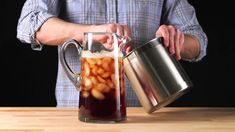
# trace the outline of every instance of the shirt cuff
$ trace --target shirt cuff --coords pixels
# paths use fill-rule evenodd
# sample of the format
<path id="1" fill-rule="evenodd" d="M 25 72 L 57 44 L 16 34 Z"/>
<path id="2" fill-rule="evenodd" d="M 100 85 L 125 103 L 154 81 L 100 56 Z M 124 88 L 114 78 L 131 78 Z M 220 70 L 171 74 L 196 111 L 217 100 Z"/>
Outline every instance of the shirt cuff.
<path id="1" fill-rule="evenodd" d="M 31 48 L 34 50 L 41 51 L 43 47 L 43 45 L 44 44 L 40 43 L 40 41 L 36 39 L 36 33 L 43 24 L 45 22 L 50 18 L 52 17 L 56 17 L 54 15 L 41 13 L 39 15 L 38 13 L 37 19 L 38 17 L 37 24 L 34 25 L 36 26 L 32 26 L 31 29 L 33 34 L 31 36 Z"/>
<path id="2" fill-rule="evenodd" d="M 42 50 L 43 46 L 36 38 L 34 40 L 36 41 L 31 43 L 31 47 L 33 50 L 40 51 Z"/>
<path id="3" fill-rule="evenodd" d="M 200 47 L 199 55 L 196 57 L 192 59 L 182 59 L 190 62 L 196 62 L 201 60 L 203 60 L 201 59 L 205 57 L 207 52 L 206 53 L 207 45 L 207 40 L 208 42 L 206 35 L 203 33 L 194 32 L 190 31 L 192 32 L 186 32 L 184 33 L 192 35 L 194 36 L 198 39 Z"/>

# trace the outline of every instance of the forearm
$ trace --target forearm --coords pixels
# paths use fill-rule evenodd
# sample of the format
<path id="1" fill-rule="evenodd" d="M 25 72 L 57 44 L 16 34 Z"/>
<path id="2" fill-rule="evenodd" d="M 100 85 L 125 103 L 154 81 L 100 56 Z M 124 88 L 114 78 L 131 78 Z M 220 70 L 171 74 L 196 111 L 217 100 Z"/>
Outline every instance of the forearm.
<path id="1" fill-rule="evenodd" d="M 197 57 L 200 53 L 200 45 L 198 39 L 194 36 L 187 34 L 183 35 L 185 36 L 184 39 L 184 43 L 181 51 L 181 55 L 183 59 L 187 59 L 191 60 Z"/>
<path id="2" fill-rule="evenodd" d="M 48 45 L 55 45 L 55 46 L 63 44 L 66 40 L 70 39 L 74 39 L 78 41 L 81 41 L 83 36 L 83 33 L 90 30 L 90 25 L 84 25 L 67 22 L 62 20 L 58 18 L 49 18 L 40 28 L 36 33 L 36 38 L 40 43 Z"/>

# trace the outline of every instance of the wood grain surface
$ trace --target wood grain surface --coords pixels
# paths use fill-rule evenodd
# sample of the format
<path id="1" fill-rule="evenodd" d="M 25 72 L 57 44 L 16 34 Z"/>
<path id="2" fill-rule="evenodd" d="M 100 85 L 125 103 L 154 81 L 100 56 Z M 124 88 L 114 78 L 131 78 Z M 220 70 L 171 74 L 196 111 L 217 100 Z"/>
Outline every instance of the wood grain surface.
<path id="1" fill-rule="evenodd" d="M 218 108 L 212 107 L 208 108 L 188 107 L 166 107 L 161 109 L 150 115 L 145 112 L 141 107 L 127 107 L 127 120 L 123 122 L 112 124 L 86 123 L 78 120 L 78 108 L 66 108 L 44 107 L 0 107 L 0 132 L 235 132 L 235 108 Z"/>

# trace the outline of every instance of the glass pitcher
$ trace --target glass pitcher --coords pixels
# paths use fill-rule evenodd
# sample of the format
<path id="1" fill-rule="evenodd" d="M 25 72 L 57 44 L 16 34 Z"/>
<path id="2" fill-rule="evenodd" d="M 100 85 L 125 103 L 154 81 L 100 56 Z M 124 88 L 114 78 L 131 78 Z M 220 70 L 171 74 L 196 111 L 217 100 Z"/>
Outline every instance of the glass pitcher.
<path id="1" fill-rule="evenodd" d="M 116 33 L 100 32 L 86 32 L 82 43 L 79 43 L 72 39 L 66 42 L 62 45 L 60 57 L 61 64 L 67 75 L 77 89 L 79 93 L 79 120 L 86 122 L 97 122 L 112 123 L 121 121 L 126 120 L 126 109 L 125 90 L 124 71 L 123 60 L 124 54 L 121 49 L 130 41 L 130 38 L 120 37 Z M 81 71 L 75 72 L 67 63 L 65 55 L 66 49 L 68 45 L 73 45 L 77 48 L 78 52 L 78 59 L 80 59 L 81 65 Z"/>

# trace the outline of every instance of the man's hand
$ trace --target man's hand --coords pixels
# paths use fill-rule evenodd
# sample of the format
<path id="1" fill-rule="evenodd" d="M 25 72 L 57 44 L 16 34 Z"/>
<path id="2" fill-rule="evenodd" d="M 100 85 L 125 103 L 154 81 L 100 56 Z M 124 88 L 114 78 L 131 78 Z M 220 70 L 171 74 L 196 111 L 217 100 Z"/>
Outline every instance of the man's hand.
<path id="1" fill-rule="evenodd" d="M 101 25 L 92 25 L 91 32 L 108 32 L 115 33 L 119 36 L 125 38 L 131 38 L 131 31 L 129 27 L 127 25 L 123 24 L 105 24 Z M 131 44 L 127 44 L 124 48 L 125 52 L 129 53 L 132 49 Z M 112 46 L 108 44 L 112 44 L 112 41 L 109 42 L 111 43 L 106 43 L 106 44 L 107 47 Z M 111 36 L 107 36 L 102 39 L 112 38 L 111 37 Z M 119 44 L 121 43 L 123 42 L 119 42 Z M 112 40 L 113 39 L 108 39 L 111 40 Z M 100 41 L 102 41 L 101 39 Z"/>
<path id="2" fill-rule="evenodd" d="M 181 59 L 181 55 L 180 53 L 183 47 L 184 41 L 184 32 L 183 34 L 180 30 L 173 26 L 169 25 L 170 26 L 165 25 L 161 25 L 157 31 L 156 33 L 156 37 L 163 37 L 164 39 L 164 46 L 168 48 L 170 53 L 171 54 L 175 54 L 176 59 L 179 60 Z"/>

